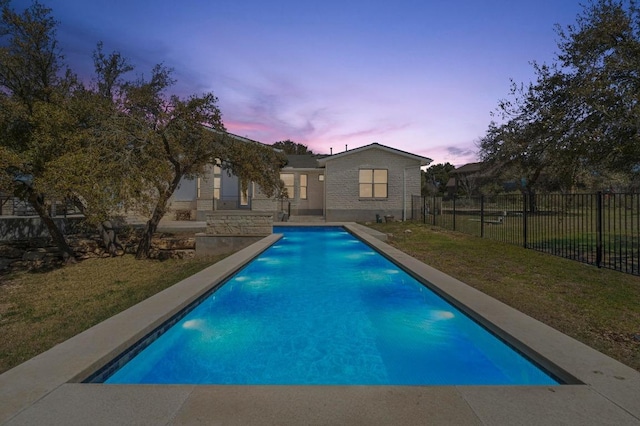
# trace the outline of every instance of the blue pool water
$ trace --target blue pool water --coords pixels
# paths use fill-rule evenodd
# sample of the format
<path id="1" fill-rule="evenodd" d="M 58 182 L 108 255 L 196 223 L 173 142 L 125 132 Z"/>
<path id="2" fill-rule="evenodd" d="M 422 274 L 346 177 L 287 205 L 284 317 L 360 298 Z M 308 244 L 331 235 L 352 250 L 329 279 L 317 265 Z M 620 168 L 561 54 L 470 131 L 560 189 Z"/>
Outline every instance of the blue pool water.
<path id="1" fill-rule="evenodd" d="M 105 381 L 105 383 L 294 385 L 551 385 L 559 383 L 532 363 L 365 244 L 341 228 L 294 228 L 282 227 L 274 231 L 285 234 L 283 238 L 231 278 L 225 284 Z"/>

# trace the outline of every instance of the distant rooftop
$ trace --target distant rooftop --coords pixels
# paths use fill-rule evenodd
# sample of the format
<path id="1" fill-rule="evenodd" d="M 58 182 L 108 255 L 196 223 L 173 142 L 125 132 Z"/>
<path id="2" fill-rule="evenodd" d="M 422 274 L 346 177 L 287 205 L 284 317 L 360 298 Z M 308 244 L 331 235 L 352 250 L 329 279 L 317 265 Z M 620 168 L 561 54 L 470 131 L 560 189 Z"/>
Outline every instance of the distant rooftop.
<path id="1" fill-rule="evenodd" d="M 473 163 L 469 163 L 459 167 L 451 171 L 450 174 L 451 174 L 474 173 L 479 171 L 483 168 L 483 163 L 481 162 L 477 162 Z"/>

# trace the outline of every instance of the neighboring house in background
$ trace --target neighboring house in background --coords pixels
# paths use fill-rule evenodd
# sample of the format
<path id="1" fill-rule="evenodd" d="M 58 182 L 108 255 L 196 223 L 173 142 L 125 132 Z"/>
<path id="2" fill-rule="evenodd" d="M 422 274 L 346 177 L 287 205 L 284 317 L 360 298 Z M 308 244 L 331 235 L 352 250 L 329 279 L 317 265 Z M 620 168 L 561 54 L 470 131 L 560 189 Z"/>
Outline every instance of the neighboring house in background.
<path id="1" fill-rule="evenodd" d="M 259 187 L 251 182 L 246 193 L 242 195 L 238 178 L 229 175 L 216 166 L 210 166 L 205 174 L 198 179 L 182 182 L 170 205 L 173 211 L 187 209 L 192 210 L 191 218 L 205 221 L 207 213 L 214 211 L 243 209 L 272 212 L 277 220 L 281 211 L 285 211 L 293 216 L 310 216 L 323 217 L 327 221 L 374 221 L 377 216 L 393 216 L 398 220 L 405 219 L 411 207 L 411 196 L 421 194 L 421 167 L 430 164 L 431 159 L 374 143 L 369 145 L 332 155 L 287 155 L 288 164 L 282 168 L 280 176 L 287 190 L 288 199 L 281 199 L 266 196 Z"/>
<path id="2" fill-rule="evenodd" d="M 446 189 L 447 196 L 451 197 L 454 195 L 477 196 L 482 194 L 482 187 L 492 183 L 495 188 L 498 188 L 505 192 L 510 192 L 518 190 L 518 182 L 513 180 L 502 180 L 494 175 L 498 167 L 488 168 L 484 163 L 480 162 L 466 164 L 451 171 L 449 181 L 447 182 Z"/>
<path id="3" fill-rule="evenodd" d="M 483 163 L 479 162 L 466 164 L 451 171 L 449 181 L 447 182 L 446 189 L 448 196 L 458 195 L 462 194 L 470 196 L 477 195 L 483 178 L 482 173 Z"/>

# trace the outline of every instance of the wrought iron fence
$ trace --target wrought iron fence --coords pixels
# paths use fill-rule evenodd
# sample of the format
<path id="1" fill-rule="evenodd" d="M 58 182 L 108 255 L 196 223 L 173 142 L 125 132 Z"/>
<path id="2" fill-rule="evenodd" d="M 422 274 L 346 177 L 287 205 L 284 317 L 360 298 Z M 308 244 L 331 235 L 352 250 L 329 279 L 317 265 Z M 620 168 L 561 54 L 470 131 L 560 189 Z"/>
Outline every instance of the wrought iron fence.
<path id="1" fill-rule="evenodd" d="M 600 193 L 588 194 L 566 194 L 500 195 L 446 199 L 439 197 L 425 197 L 414 196 L 412 200 L 412 219 L 437 226 L 532 249 L 590 264 L 640 276 L 640 193 Z"/>

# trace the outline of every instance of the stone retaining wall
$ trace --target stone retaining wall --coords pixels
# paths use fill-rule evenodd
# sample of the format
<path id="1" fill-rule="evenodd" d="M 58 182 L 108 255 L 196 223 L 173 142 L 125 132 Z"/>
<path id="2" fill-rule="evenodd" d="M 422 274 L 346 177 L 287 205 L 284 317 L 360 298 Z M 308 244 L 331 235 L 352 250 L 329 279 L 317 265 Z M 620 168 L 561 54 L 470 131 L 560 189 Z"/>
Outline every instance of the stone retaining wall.
<path id="1" fill-rule="evenodd" d="M 207 223 L 206 232 L 196 234 L 196 256 L 206 256 L 227 253 L 241 249 L 250 245 L 264 237 L 272 234 L 273 228 L 273 215 L 269 212 L 237 211 L 228 211 L 226 212 L 216 212 L 207 214 Z"/>
<path id="2" fill-rule="evenodd" d="M 207 220 L 206 235 L 227 236 L 266 236 L 272 234 L 273 219 L 273 215 L 269 213 L 245 211 L 235 212 L 215 212 L 207 215 Z"/>
<path id="3" fill-rule="evenodd" d="M 0 275 L 7 272 L 19 270 L 32 270 L 47 269 L 62 265 L 62 257 L 59 250 L 48 238 L 33 238 L 26 240 L 19 240 L 0 242 Z M 195 238 L 161 237 L 153 237 L 150 253 L 150 257 L 162 260 L 171 258 L 178 259 L 194 258 L 195 252 Z M 109 257 L 99 236 L 68 236 L 67 241 L 74 252 L 77 260 L 83 260 L 91 258 L 102 258 Z M 136 253 L 138 238 L 121 241 L 123 250 L 118 250 L 118 255 Z"/>

